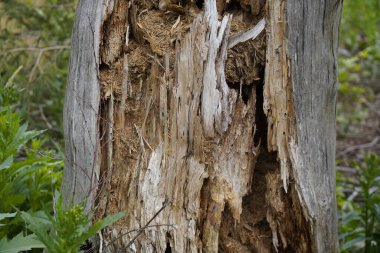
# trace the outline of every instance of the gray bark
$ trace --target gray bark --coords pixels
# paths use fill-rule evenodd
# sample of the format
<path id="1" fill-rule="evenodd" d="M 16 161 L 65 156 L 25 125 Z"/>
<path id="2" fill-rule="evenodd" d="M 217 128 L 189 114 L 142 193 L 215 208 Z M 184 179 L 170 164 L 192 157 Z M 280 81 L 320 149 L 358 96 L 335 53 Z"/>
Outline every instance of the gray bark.
<path id="1" fill-rule="evenodd" d="M 80 1 L 77 7 L 76 16 L 72 37 L 72 42 L 69 75 L 66 90 L 64 109 L 65 160 L 65 167 L 63 176 L 62 193 L 66 205 L 85 201 L 87 211 L 91 208 L 94 200 L 94 195 L 99 177 L 99 136 L 98 119 L 100 96 L 100 84 L 98 76 L 99 68 L 99 44 L 100 22 L 102 14 L 102 1 Z"/>
<path id="2" fill-rule="evenodd" d="M 335 149 L 336 135 L 335 126 L 337 83 L 337 67 L 339 26 L 342 4 L 342 0 L 327 0 L 325 1 L 290 1 L 287 7 L 288 25 L 288 48 L 291 64 L 293 95 L 296 120 L 296 135 L 297 145 L 292 146 L 292 151 L 296 181 L 310 220 L 312 221 L 317 243 L 318 252 L 338 252 L 337 239 L 337 221 L 335 187 Z"/>

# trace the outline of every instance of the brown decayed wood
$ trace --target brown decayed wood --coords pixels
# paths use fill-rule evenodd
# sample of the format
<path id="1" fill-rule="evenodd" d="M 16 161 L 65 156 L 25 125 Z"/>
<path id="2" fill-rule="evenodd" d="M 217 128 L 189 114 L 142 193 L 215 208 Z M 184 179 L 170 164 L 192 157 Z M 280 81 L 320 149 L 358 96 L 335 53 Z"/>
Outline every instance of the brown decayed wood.
<path id="1" fill-rule="evenodd" d="M 114 252 L 127 244 L 134 234 L 120 235 L 142 226 L 165 204 L 170 203 L 131 247 L 139 252 L 164 252 L 170 248 L 171 252 L 248 252 L 324 252 L 320 239 L 320 225 L 314 221 L 324 212 L 318 213 L 318 206 L 299 176 L 305 168 L 302 163 L 309 155 L 300 153 L 298 143 L 301 129 L 296 129 L 296 103 L 293 98 L 294 90 L 293 51 L 288 51 L 287 10 L 285 1 L 267 0 L 266 9 L 264 1 L 206 1 L 201 9 L 186 2 L 181 8 L 185 13 L 158 10 L 158 1 L 145 0 L 139 1 L 105 0 L 102 8 L 96 6 L 91 10 L 98 18 L 88 19 L 95 24 L 91 29 L 95 53 L 89 56 L 88 72 L 91 79 L 87 93 L 79 86 L 83 94 L 92 95 L 91 108 L 79 103 L 85 118 L 66 124 L 66 136 L 71 136 L 67 145 L 69 169 L 81 158 L 89 167 L 86 176 L 92 174 L 91 181 L 76 170 L 65 170 L 65 182 L 69 182 L 66 200 L 74 196 L 78 201 L 90 195 L 88 205 L 95 208 L 95 220 L 122 210 L 128 210 L 128 216 L 103 232 L 104 244 L 112 242 L 105 251 Z M 227 50 L 228 38 L 236 33 L 252 28 L 264 15 L 267 23 L 266 30 L 258 38 L 241 43 Z M 90 125 L 87 136 L 70 130 L 84 122 Z M 71 96 L 66 103 L 66 119 L 72 115 L 79 115 L 72 106 Z M 69 80 L 75 91 L 76 64 L 82 62 L 77 57 Z M 77 186 L 91 184 L 82 192 Z M 85 82 L 85 77 L 79 75 L 78 84 Z M 89 1 L 83 0 L 80 5 L 87 6 Z M 69 86 L 68 96 L 74 94 Z M 72 56 L 80 55 L 74 50 Z M 78 22 L 85 22 L 78 16 Z M 87 152 L 88 145 L 93 148 Z"/>
<path id="2" fill-rule="evenodd" d="M 128 58 L 128 83 L 125 113 L 125 125 L 114 129 L 112 175 L 104 162 L 101 175 L 104 179 L 98 200 L 97 213 L 99 217 L 116 212 L 121 209 L 134 210 L 125 221 L 119 222 L 117 227 L 126 229 L 143 225 L 160 208 L 165 199 L 169 199 L 171 203 L 155 222 L 176 225 L 175 229 L 171 227 L 154 228 L 146 232 L 147 239 L 140 238 L 138 246 L 143 252 L 148 252 L 154 241 L 165 250 L 167 240 L 177 252 L 195 252 L 199 244 L 210 252 L 216 252 L 218 248 L 220 223 L 223 210 L 228 204 L 234 220 L 239 221 L 242 210 L 242 199 L 250 190 L 256 150 L 253 141 L 255 130 L 255 93 L 252 81 L 260 81 L 260 70 L 263 64 L 264 46 L 263 36 L 258 40 L 242 43 L 228 51 L 231 59 L 235 53 L 234 69 L 226 68 L 224 62 L 227 58 L 227 42 L 230 25 L 236 31 L 252 28 L 241 20 L 232 20 L 229 15 L 224 18 L 219 29 L 217 13 L 211 4 L 205 17 L 180 16 L 162 12 L 154 9 L 142 10 L 136 4 L 136 13 L 129 16 L 136 21 L 130 22 L 132 34 L 129 45 L 121 56 L 115 57 L 115 63 L 101 69 L 102 92 L 104 103 L 103 111 L 109 111 L 109 99 L 114 95 L 115 105 L 120 102 L 123 58 Z M 240 66 L 240 85 L 249 84 L 251 92 L 249 100 L 243 102 L 241 89 L 230 89 L 227 83 L 237 84 L 231 75 Z M 101 124 L 104 130 L 103 149 L 103 160 L 108 161 L 109 141 L 106 137 L 110 116 L 105 112 L 105 118 Z M 143 43 L 135 43 L 134 34 L 143 34 Z M 242 53 L 247 51 L 247 45 L 254 56 Z M 118 115 L 115 115 L 115 122 L 119 122 Z M 262 59 L 253 57 L 260 54 Z M 204 24 L 209 23 L 209 30 Z M 203 211 L 199 206 L 205 206 Z M 210 126 L 206 122 L 213 122 Z"/>

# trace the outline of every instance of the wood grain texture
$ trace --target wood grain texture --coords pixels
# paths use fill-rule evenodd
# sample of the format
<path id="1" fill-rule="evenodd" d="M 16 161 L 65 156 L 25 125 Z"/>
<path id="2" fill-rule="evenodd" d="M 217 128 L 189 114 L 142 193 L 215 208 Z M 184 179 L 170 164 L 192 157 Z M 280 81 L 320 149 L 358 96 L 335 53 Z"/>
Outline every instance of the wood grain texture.
<path id="1" fill-rule="evenodd" d="M 265 12 L 250 21 L 265 17 L 266 49 L 265 83 L 261 69 L 234 58 L 240 68 L 244 67 L 259 72 L 253 83 L 226 83 L 226 60 L 236 52 L 228 48 L 231 28 L 253 13 L 251 7 L 263 12 L 264 1 L 240 1 L 241 13 L 234 8 L 234 15 L 218 13 L 216 0 L 206 0 L 203 7 L 195 17 L 172 17 L 173 13 L 162 12 L 149 0 L 134 1 L 114 0 L 81 0 L 78 5 L 72 40 L 71 62 L 66 94 L 64 118 L 65 123 L 66 159 L 63 183 L 63 193 L 66 204 L 85 200 L 87 209 L 94 208 L 95 220 L 125 209 L 130 213 L 126 218 L 102 233 L 105 243 L 113 242 L 105 252 L 115 252 L 127 244 L 132 235 L 125 233 L 134 228 L 143 227 L 165 203 L 170 203 L 157 217 L 149 228 L 133 244 L 134 251 L 139 252 L 236 252 L 337 252 L 337 242 L 334 161 L 335 141 L 336 59 L 340 1 L 294 1 L 267 0 Z M 243 24 L 244 29 L 254 27 L 253 23 Z M 242 50 L 248 55 L 257 51 Z M 244 46 L 243 41 L 234 47 Z M 113 240 L 124 233 L 120 240 Z"/>
<path id="2" fill-rule="evenodd" d="M 281 167 L 281 178 L 285 191 L 292 187 L 296 189 L 297 193 L 296 197 L 286 194 L 296 203 L 300 201 L 303 214 L 294 214 L 304 216 L 306 225 L 311 227 L 309 242 L 300 240 L 299 245 L 310 245 L 312 252 L 337 252 L 337 225 L 335 191 L 335 110 L 337 75 L 336 61 L 338 41 L 338 27 L 340 19 L 341 1 L 284 1 L 268 0 L 267 5 L 269 18 L 267 32 L 268 37 L 267 52 L 266 79 L 264 89 L 264 107 L 268 120 L 268 150 L 277 152 Z M 284 226 L 277 218 L 272 218 L 272 214 L 282 210 L 272 206 L 268 220 L 272 228 L 274 246 L 279 240 L 276 230 L 286 235 L 287 231 L 281 231 Z M 281 237 L 282 244 L 289 242 L 289 236 Z M 305 252 L 306 248 L 301 247 L 297 252 Z M 295 185 L 290 185 L 290 179 Z"/>
<path id="3" fill-rule="evenodd" d="M 62 194 L 66 205 L 72 202 L 77 203 L 85 200 L 87 210 L 91 207 L 99 175 L 99 143 L 98 116 L 100 96 L 100 88 L 98 76 L 100 20 L 102 16 L 102 1 L 82 0 L 77 5 L 75 22 L 72 37 L 72 42 L 69 75 L 67 83 L 65 99 L 64 114 L 65 154 L 66 152 L 65 167 L 63 175 Z"/>
<path id="4" fill-rule="evenodd" d="M 281 169 L 281 177 L 285 191 L 287 192 L 289 181 L 289 174 L 292 166 L 289 157 L 289 141 L 294 135 L 294 120 L 293 105 L 291 83 L 289 79 L 291 73 L 287 56 L 286 48 L 286 16 L 285 11 L 286 5 L 286 1 L 268 0 L 267 5 L 268 21 L 267 34 L 268 38 L 266 60 L 264 93 L 264 109 L 268 122 L 267 143 L 269 151 L 277 151 Z"/>
<path id="5" fill-rule="evenodd" d="M 233 16 L 227 14 L 219 21 L 215 1 L 205 1 L 205 11 L 190 21 L 189 31 L 175 39 L 173 55 L 161 58 L 153 55 L 149 48 L 144 48 L 142 55 L 151 53 L 150 62 L 145 73 L 131 74 L 132 67 L 142 56 L 134 57 L 136 46 L 120 58 L 116 64 L 110 66 L 112 73 L 123 73 L 126 61 L 129 65 L 128 85 L 131 92 L 126 95 L 115 93 L 115 108 L 125 103 L 125 122 L 114 128 L 114 153 L 102 153 L 103 160 L 113 161 L 112 174 L 108 163 L 101 167 L 101 173 L 104 191 L 100 190 L 96 210 L 96 216 L 102 217 L 124 209 L 129 211 L 129 215 L 121 225 L 112 227 L 112 234 L 120 234 L 136 227 L 142 227 L 162 206 L 164 202 L 171 202 L 157 217 L 152 224 L 172 224 L 172 226 L 149 227 L 133 245 L 137 252 L 165 252 L 169 245 L 172 252 L 198 252 L 202 249 L 206 252 L 218 252 L 220 226 L 224 209 L 228 207 L 234 220 L 239 220 L 242 212 L 242 199 L 250 191 L 255 158 L 257 154 L 253 141 L 255 133 L 255 95 L 253 90 L 250 99 L 244 102 L 238 89 L 231 89 L 226 82 L 225 73 L 225 66 L 230 25 Z M 111 75 L 101 74 L 102 83 L 113 83 L 115 90 L 123 83 L 124 77 L 115 78 Z M 132 234 L 126 234 L 123 238 L 123 243 L 111 245 L 115 251 L 126 245 Z M 100 109 L 106 114 L 109 109 L 111 96 L 107 96 Z M 135 20 L 130 23 L 132 32 L 142 28 L 132 28 L 136 24 L 142 26 L 138 12 Z M 124 116 L 119 113 L 115 113 L 115 125 Z M 105 241 L 110 242 L 114 238 L 109 234 L 104 234 Z M 105 129 L 109 122 L 102 122 Z M 152 15 L 156 10 L 150 10 Z M 100 71 L 110 71 L 106 68 Z"/>
<path id="6" fill-rule="evenodd" d="M 296 136 L 291 143 L 291 154 L 295 177 L 298 191 L 312 224 L 318 252 L 338 252 L 337 239 L 337 222 L 335 188 L 335 110 L 337 83 L 337 66 L 338 30 L 342 5 L 342 0 L 324 0 L 320 1 L 306 0 L 287 1 L 288 43 L 288 55 L 290 59 L 292 88 L 293 90 L 294 108 L 296 119 Z"/>

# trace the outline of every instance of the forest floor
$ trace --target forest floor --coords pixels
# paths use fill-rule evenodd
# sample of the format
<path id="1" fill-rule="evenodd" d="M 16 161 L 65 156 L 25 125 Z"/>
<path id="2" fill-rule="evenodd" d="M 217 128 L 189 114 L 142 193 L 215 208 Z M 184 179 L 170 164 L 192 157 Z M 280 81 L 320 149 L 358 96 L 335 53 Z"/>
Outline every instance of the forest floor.
<path id="1" fill-rule="evenodd" d="M 337 138 L 336 157 L 340 165 L 344 167 L 345 161 L 352 160 L 358 160 L 362 157 L 364 153 L 372 152 L 376 154 L 380 154 L 380 91 L 372 102 L 367 104 L 369 111 L 368 117 L 362 122 L 356 124 L 352 127 L 353 131 L 344 135 L 340 135 L 338 134 Z"/>
<path id="2" fill-rule="evenodd" d="M 349 161 L 358 161 L 362 159 L 365 154 L 371 152 L 380 155 L 380 90 L 379 88 L 373 99 L 365 104 L 368 110 L 368 116 L 360 122 L 354 124 L 350 127 L 351 131 L 343 135 L 338 134 L 337 138 L 336 157 L 338 166 L 337 167 L 338 170 L 350 172 L 352 169 L 350 166 Z M 380 80 L 379 82 L 379 87 L 380 89 Z M 337 127 L 339 130 L 339 125 Z"/>

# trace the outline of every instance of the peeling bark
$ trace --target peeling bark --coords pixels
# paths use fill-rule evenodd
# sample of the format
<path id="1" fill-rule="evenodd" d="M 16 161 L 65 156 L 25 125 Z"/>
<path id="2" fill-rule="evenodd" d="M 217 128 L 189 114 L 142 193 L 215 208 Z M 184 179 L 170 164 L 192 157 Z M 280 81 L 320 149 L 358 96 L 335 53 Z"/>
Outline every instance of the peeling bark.
<path id="1" fill-rule="evenodd" d="M 132 243 L 131 251 L 141 252 L 336 252 L 337 248 L 333 163 L 334 155 L 333 113 L 336 77 L 333 73 L 336 59 L 328 54 L 336 51 L 336 38 L 338 18 L 331 15 L 340 12 L 340 3 L 312 3 L 319 10 L 324 6 L 324 13 L 316 12 L 311 16 L 300 16 L 299 12 L 308 12 L 308 1 L 297 3 L 273 0 L 261 1 L 220 1 L 210 0 L 185 3 L 181 6 L 173 2 L 168 5 L 176 8 L 162 8 L 163 1 L 146 1 L 100 0 L 93 6 L 89 0 L 82 0 L 79 4 L 73 39 L 72 59 L 65 106 L 65 129 L 67 158 L 64 181 L 65 199 L 78 201 L 87 198 L 88 208 L 93 207 L 95 220 L 125 209 L 129 216 L 102 232 L 103 252 L 121 252 L 135 234 L 126 232 L 143 226 L 163 208 L 148 228 Z M 323 65 L 323 59 L 315 54 L 323 54 L 328 62 L 322 71 L 323 77 L 313 76 L 313 62 L 299 58 L 300 53 L 317 59 L 318 66 Z M 324 28 L 313 35 L 298 28 L 306 18 L 306 26 L 314 19 L 325 19 L 320 25 Z M 299 48 L 299 41 L 309 41 L 323 33 L 320 38 L 328 50 L 317 45 L 311 49 Z M 314 91 L 324 81 L 324 89 L 318 89 L 318 99 L 303 94 Z M 323 122 L 324 137 L 317 128 L 319 121 Z M 84 12 L 94 13 L 91 18 L 85 17 Z M 77 71 L 80 65 L 87 76 Z M 317 113 L 306 114 L 312 107 Z M 86 167 L 86 173 L 81 173 L 80 166 Z M 88 98 L 92 107 L 83 104 Z M 328 118 L 323 120 L 323 113 L 328 113 Z M 310 130 L 316 130 L 318 140 Z M 305 90 L 301 80 L 307 81 Z"/>

